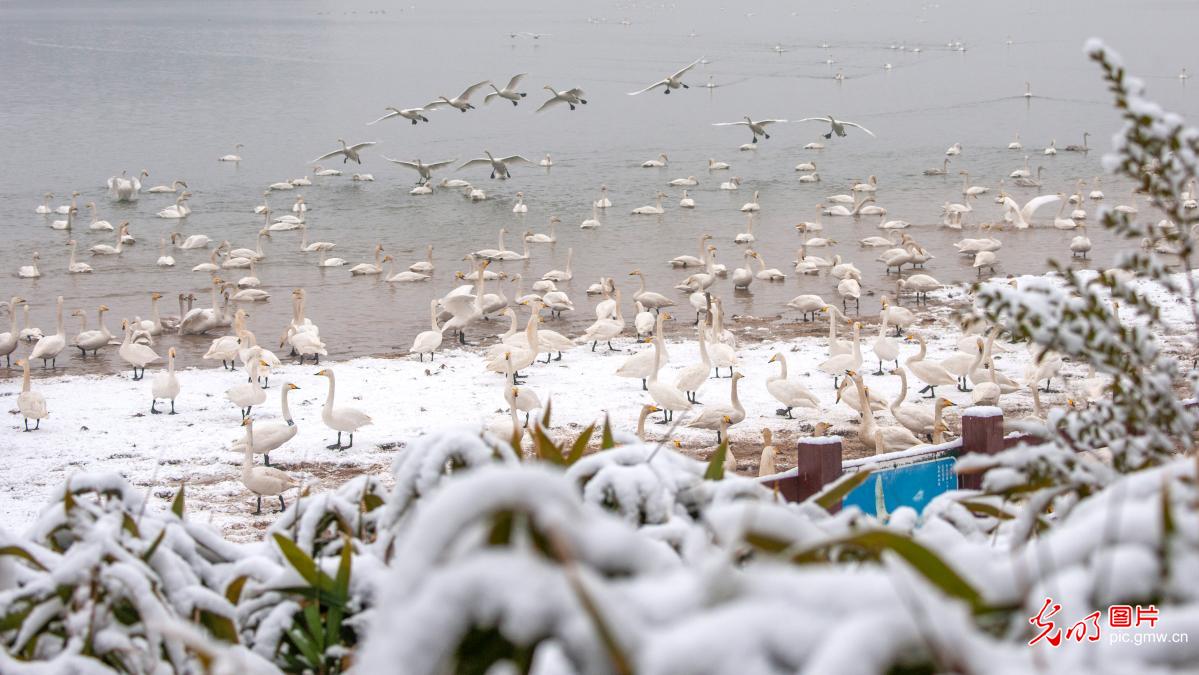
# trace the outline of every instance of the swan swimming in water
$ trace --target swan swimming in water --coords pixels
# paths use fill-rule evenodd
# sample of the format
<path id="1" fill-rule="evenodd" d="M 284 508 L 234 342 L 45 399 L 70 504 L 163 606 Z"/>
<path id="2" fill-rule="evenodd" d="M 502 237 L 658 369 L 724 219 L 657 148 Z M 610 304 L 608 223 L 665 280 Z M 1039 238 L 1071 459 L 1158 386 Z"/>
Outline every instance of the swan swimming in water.
<path id="1" fill-rule="evenodd" d="M 242 159 L 238 153 L 244 146 L 239 143 L 235 145 L 235 152 L 231 154 L 228 154 L 218 158 L 218 161 L 225 162 L 240 162 Z"/>

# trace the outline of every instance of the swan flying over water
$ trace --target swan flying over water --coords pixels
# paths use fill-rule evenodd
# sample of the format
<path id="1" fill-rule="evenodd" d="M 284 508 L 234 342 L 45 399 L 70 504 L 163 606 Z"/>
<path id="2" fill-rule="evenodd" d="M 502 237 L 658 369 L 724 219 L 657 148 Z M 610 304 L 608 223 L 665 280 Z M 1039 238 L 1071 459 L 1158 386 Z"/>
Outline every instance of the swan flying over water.
<path id="1" fill-rule="evenodd" d="M 759 135 L 769 140 L 770 136 L 766 129 L 767 126 L 775 123 L 787 123 L 786 119 L 765 119 L 755 122 L 748 116 L 744 116 L 743 121 L 731 122 L 713 123 L 713 126 L 735 126 L 739 125 L 748 127 L 753 135 L 752 144 L 756 144 Z"/>
<path id="2" fill-rule="evenodd" d="M 847 134 L 845 127 L 850 126 L 860 129 L 872 137 L 877 137 L 874 133 L 857 123 L 845 120 L 839 120 L 830 115 L 823 117 L 814 117 L 799 119 L 798 122 L 812 121 L 824 122 L 830 125 L 830 131 L 823 136 L 830 140 L 835 133 L 838 137 L 845 137 Z"/>
<path id="3" fill-rule="evenodd" d="M 468 87 L 458 96 L 452 99 L 442 96 L 435 100 L 425 104 L 424 108 L 430 110 L 447 106 L 455 108 L 464 113 L 469 109 L 476 108 L 470 102 L 470 98 L 478 89 L 492 83 L 489 80 L 479 82 Z"/>
<path id="4" fill-rule="evenodd" d="M 429 122 L 429 119 L 422 114 L 429 111 L 425 108 L 418 108 L 400 109 L 388 106 L 384 109 L 389 112 L 379 118 L 367 123 L 367 126 L 373 125 L 379 122 L 396 117 L 401 117 L 405 119 L 411 120 L 411 124 L 415 125 L 420 121 Z"/>
<path id="5" fill-rule="evenodd" d="M 535 112 L 541 112 L 553 106 L 561 103 L 565 103 L 569 105 L 570 110 L 575 110 L 577 104 L 587 104 L 587 100 L 582 97 L 586 94 L 578 87 L 563 91 L 557 91 L 551 85 L 547 85 L 542 88 L 550 92 L 554 95 L 550 99 L 544 102 Z"/>
<path id="6" fill-rule="evenodd" d="M 308 163 L 315 163 L 326 159 L 330 159 L 339 155 L 343 155 L 343 164 L 351 160 L 361 164 L 361 159 L 359 153 L 361 149 L 374 145 L 376 142 L 365 142 L 356 144 L 351 146 L 347 146 L 345 141 L 339 138 L 338 142 L 342 145 L 341 149 L 329 152 L 313 160 Z"/>
<path id="7" fill-rule="evenodd" d="M 519 155 L 515 155 L 503 157 L 494 157 L 489 151 L 485 151 L 486 157 L 476 158 L 467 161 L 458 167 L 459 170 L 470 166 L 487 165 L 491 166 L 491 179 L 498 178 L 505 179 L 510 177 L 510 173 L 507 165 L 513 162 L 522 162 L 532 164 L 533 162 Z"/>
<path id="8" fill-rule="evenodd" d="M 512 77 L 506 86 L 502 89 L 496 88 L 494 84 L 490 82 L 486 83 L 495 91 L 486 95 L 484 99 L 485 104 L 489 104 L 494 99 L 498 97 L 510 101 L 515 107 L 521 99 L 527 96 L 528 93 L 517 91 L 518 83 L 528 74 L 522 73 Z"/>
<path id="9" fill-rule="evenodd" d="M 386 156 L 382 156 L 386 161 L 409 168 L 418 172 L 419 176 L 418 185 L 422 185 L 430 181 L 432 172 L 439 170 L 452 164 L 455 160 L 450 160 L 426 164 L 422 163 L 420 159 L 413 161 L 405 161 L 390 158 Z"/>
<path id="10" fill-rule="evenodd" d="M 672 89 L 690 88 L 688 85 L 682 82 L 682 77 L 697 65 L 703 61 L 705 57 L 701 57 L 683 68 L 652 84 L 641 90 L 627 93 L 630 96 L 635 96 L 649 91 L 658 87 L 664 87 L 664 94 L 670 94 Z"/>

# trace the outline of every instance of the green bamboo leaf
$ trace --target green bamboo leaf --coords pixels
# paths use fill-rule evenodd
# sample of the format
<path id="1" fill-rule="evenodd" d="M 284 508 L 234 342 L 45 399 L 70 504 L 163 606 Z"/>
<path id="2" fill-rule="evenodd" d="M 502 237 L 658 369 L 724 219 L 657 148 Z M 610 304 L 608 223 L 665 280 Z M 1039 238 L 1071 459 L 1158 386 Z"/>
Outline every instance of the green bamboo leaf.
<path id="1" fill-rule="evenodd" d="M 823 490 L 808 499 L 825 510 L 830 510 L 842 501 L 846 495 L 865 481 L 871 473 L 871 469 L 862 469 L 854 473 L 844 476 L 831 484 Z"/>
<path id="2" fill-rule="evenodd" d="M 552 399 L 547 401 L 540 422 L 542 428 L 549 428 L 550 424 L 552 405 Z"/>
<path id="3" fill-rule="evenodd" d="M 566 463 L 568 466 L 572 465 L 580 459 L 585 451 L 595 430 L 595 424 L 593 423 L 585 428 L 574 442 L 566 459 Z"/>
<path id="4" fill-rule="evenodd" d="M 514 513 L 510 510 L 503 510 L 494 514 L 492 523 L 488 538 L 488 544 L 491 546 L 505 546 L 510 543 L 514 526 Z"/>
<path id="5" fill-rule="evenodd" d="M 728 449 L 727 439 L 721 442 L 712 455 L 707 466 L 704 476 L 704 480 L 722 480 L 724 477 L 724 464 Z"/>
<path id="6" fill-rule="evenodd" d="M 228 643 L 237 644 L 240 642 L 234 622 L 228 617 L 224 616 L 205 610 L 200 610 L 200 621 L 209 631 L 214 637 Z"/>
<path id="7" fill-rule="evenodd" d="M 837 539 L 797 553 L 792 560 L 796 562 L 814 562 L 826 559 L 826 550 L 835 547 L 853 547 L 862 549 L 878 557 L 885 551 L 889 551 L 901 557 L 930 583 L 948 595 L 966 602 L 977 614 L 988 609 L 980 593 L 936 554 L 910 537 L 886 529 L 872 529 Z"/>
<path id="8" fill-rule="evenodd" d="M 248 579 L 247 575 L 242 575 L 235 578 L 227 587 L 225 592 L 225 596 L 228 601 L 234 605 L 238 604 L 241 594 Z"/>
<path id="9" fill-rule="evenodd" d="M 988 503 L 968 500 L 960 500 L 960 504 L 976 515 L 992 517 L 1004 520 L 1014 519 L 1015 515 L 1001 508 Z"/>
<path id="10" fill-rule="evenodd" d="M 181 483 L 177 492 L 172 502 L 171 510 L 177 517 L 181 519 L 184 517 L 185 507 L 185 483 Z"/>
<path id="11" fill-rule="evenodd" d="M 321 588 L 319 571 L 314 561 L 293 542 L 279 533 L 275 533 L 273 537 L 284 556 L 301 577 L 314 587 Z"/>
<path id="12" fill-rule="evenodd" d="M 307 632 L 313 642 L 317 652 L 323 654 L 325 650 L 324 638 L 325 634 L 321 620 L 319 603 L 309 603 L 304 606 L 303 611 L 304 618 L 307 626 Z"/>
<path id="13" fill-rule="evenodd" d="M 385 503 L 381 496 L 374 494 L 368 494 L 363 497 L 363 503 L 366 512 L 370 512 L 381 506 Z"/>
<path id="14" fill-rule="evenodd" d="M 291 640 L 296 646 L 307 661 L 310 669 L 319 670 L 322 662 L 321 655 L 310 641 L 299 628 L 293 626 L 287 630 L 287 634 Z"/>
<path id="15" fill-rule="evenodd" d="M 612 448 L 616 446 L 610 421 L 610 416 L 606 414 L 602 430 L 601 447 L 604 450 Z"/>
<path id="16" fill-rule="evenodd" d="M 589 593 L 572 565 L 568 570 L 567 577 L 584 610 L 593 623 L 610 660 L 613 672 L 619 675 L 632 675 L 633 671 L 630 660 L 616 638 L 614 632 Z"/>
<path id="17" fill-rule="evenodd" d="M 150 546 L 142 556 L 143 560 L 147 562 L 151 561 L 155 552 L 165 537 L 166 529 L 167 528 L 163 527 Z"/>
<path id="18" fill-rule="evenodd" d="M 561 449 L 557 447 L 540 426 L 535 426 L 532 433 L 533 440 L 533 444 L 537 457 L 543 461 L 562 466 L 566 466 L 566 459 L 563 457 Z"/>
<path id="19" fill-rule="evenodd" d="M 140 538 L 139 530 L 136 523 L 128 513 L 124 513 L 122 519 L 122 528 L 129 533 L 132 537 Z"/>
<path id="20" fill-rule="evenodd" d="M 48 571 L 35 557 L 22 547 L 15 545 L 0 547 L 0 556 L 8 556 L 19 557 L 32 565 L 42 571 Z"/>

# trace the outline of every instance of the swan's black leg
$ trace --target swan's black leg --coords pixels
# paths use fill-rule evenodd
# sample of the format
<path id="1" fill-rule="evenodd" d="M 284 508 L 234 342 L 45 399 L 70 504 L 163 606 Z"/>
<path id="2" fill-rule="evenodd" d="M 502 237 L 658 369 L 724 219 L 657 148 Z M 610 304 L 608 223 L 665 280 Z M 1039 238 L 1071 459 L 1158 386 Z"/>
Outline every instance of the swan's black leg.
<path id="1" fill-rule="evenodd" d="M 257 498 L 257 508 L 252 514 L 257 515 L 261 514 L 261 496 L 260 494 Z"/>
<path id="2" fill-rule="evenodd" d="M 278 498 L 280 502 L 281 508 L 280 512 L 284 511 L 286 508 L 286 506 L 283 498 L 282 495 L 279 495 Z"/>
<path id="3" fill-rule="evenodd" d="M 585 105 L 586 104 L 589 102 L 585 99 L 579 99 L 580 103 Z"/>
<path id="4" fill-rule="evenodd" d="M 269 459 L 269 453 L 264 453 L 264 463 L 267 467 L 271 465 Z"/>
<path id="5" fill-rule="evenodd" d="M 523 427 L 527 428 L 529 423 L 530 416 L 530 412 L 528 411 L 527 411 Z"/>
<path id="6" fill-rule="evenodd" d="M 174 415 L 177 414 L 175 410 L 175 402 L 173 398 L 171 401 L 171 409 L 169 413 L 170 415 Z"/>
<path id="7" fill-rule="evenodd" d="M 341 431 L 338 432 L 337 442 L 333 444 L 326 446 L 327 449 L 341 449 Z"/>
<path id="8" fill-rule="evenodd" d="M 647 391 L 648 390 L 647 386 L 647 382 L 646 378 L 642 378 L 643 391 Z"/>
<path id="9" fill-rule="evenodd" d="M 684 89 L 688 89 L 690 88 L 689 85 L 688 85 L 684 83 L 680 83 L 681 85 Z"/>
<path id="10" fill-rule="evenodd" d="M 156 410 L 156 405 L 157 401 L 156 399 L 152 399 L 152 403 L 150 411 L 153 414 L 161 414 L 161 411 Z"/>
<path id="11" fill-rule="evenodd" d="M 353 433 L 349 434 L 350 441 L 349 445 L 345 446 L 346 447 L 342 449 L 348 449 L 353 447 Z"/>

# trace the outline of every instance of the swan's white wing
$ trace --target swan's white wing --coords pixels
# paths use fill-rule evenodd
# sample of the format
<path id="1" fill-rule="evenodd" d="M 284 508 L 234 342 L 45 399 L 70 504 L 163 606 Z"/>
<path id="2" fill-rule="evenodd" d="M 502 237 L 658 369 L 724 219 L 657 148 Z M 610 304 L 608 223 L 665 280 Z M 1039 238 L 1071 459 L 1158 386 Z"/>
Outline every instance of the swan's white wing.
<path id="1" fill-rule="evenodd" d="M 516 162 L 533 163 L 532 161 L 519 155 L 514 155 L 510 156 L 498 158 L 496 158 L 500 161 L 506 164 Z"/>
<path id="2" fill-rule="evenodd" d="M 499 91 L 487 94 L 484 98 L 484 104 L 488 104 L 495 98 L 500 94 L 497 92 Z"/>
<path id="3" fill-rule="evenodd" d="M 796 120 L 797 123 L 802 122 L 811 121 L 815 121 L 822 122 L 827 124 L 831 124 L 829 118 L 825 117 L 813 117 L 809 118 L 805 118 Z"/>
<path id="4" fill-rule="evenodd" d="M 542 104 L 535 112 L 541 112 L 547 109 L 552 106 L 566 102 L 563 99 L 555 95 L 555 96 L 551 98 Z"/>
<path id="5" fill-rule="evenodd" d="M 650 85 L 643 89 L 638 91 L 633 92 L 629 92 L 628 95 L 632 96 L 647 92 L 661 86 L 666 86 L 669 82 L 665 79 L 664 79 Z"/>
<path id="6" fill-rule="evenodd" d="M 571 95 L 582 98 L 581 97 L 585 96 L 585 92 L 580 88 L 577 87 L 570 89 L 563 93 Z"/>
<path id="7" fill-rule="evenodd" d="M 433 110 L 451 105 L 446 101 L 438 99 L 425 104 L 424 103 L 423 110 Z"/>
<path id="8" fill-rule="evenodd" d="M 348 149 L 351 151 L 357 151 L 370 146 L 376 144 L 376 142 L 363 142 L 350 146 Z"/>
<path id="9" fill-rule="evenodd" d="M 702 61 L 703 57 L 700 58 L 692 62 L 692 63 L 677 71 L 672 75 L 672 78 L 678 78 L 685 74 L 692 69 Z"/>
<path id="10" fill-rule="evenodd" d="M 437 162 L 425 164 L 426 169 L 430 171 L 435 171 L 450 165 L 457 160 L 449 160 L 445 161 Z"/>
<path id="11" fill-rule="evenodd" d="M 872 132 L 863 126 L 857 123 L 840 120 L 840 123 L 844 126 L 850 126 L 858 128 L 873 137 L 877 136 Z"/>
<path id="12" fill-rule="evenodd" d="M 1021 215 L 1026 222 L 1030 222 L 1037 210 L 1043 206 L 1060 200 L 1059 196 L 1055 194 L 1053 195 L 1044 195 L 1034 198 L 1026 203 L 1024 207 L 1020 210 Z"/>
<path id="13" fill-rule="evenodd" d="M 390 118 L 398 116 L 400 113 L 393 111 L 389 111 L 387 114 L 366 124 L 368 126 L 372 125 Z"/>
<path id="14" fill-rule="evenodd" d="M 491 166 L 491 160 L 487 158 L 476 158 L 467 161 L 458 167 L 459 170 L 465 168 L 472 166 L 481 165 Z"/>
<path id="15" fill-rule="evenodd" d="M 344 154 L 343 150 L 339 149 L 334 151 L 327 153 L 309 162 L 310 164 L 338 156 Z"/>
<path id="16" fill-rule="evenodd" d="M 382 156 L 383 159 L 392 163 L 410 168 L 414 170 L 419 170 L 417 164 L 413 162 L 404 161 L 391 158 L 386 156 Z"/>
<path id="17" fill-rule="evenodd" d="M 713 123 L 713 126 L 732 126 L 739 125 L 746 126 L 749 124 L 744 121 L 739 121 L 737 122 L 731 122 Z"/>
<path id="18" fill-rule="evenodd" d="M 473 293 L 465 293 L 463 294 L 453 294 L 442 299 L 441 303 L 444 309 L 455 316 L 471 315 L 476 297 Z"/>
<path id="19" fill-rule="evenodd" d="M 522 73 L 516 75 L 512 77 L 508 83 L 505 88 L 509 90 L 515 89 L 518 85 L 521 80 L 528 74 Z"/>
<path id="20" fill-rule="evenodd" d="M 464 102 L 469 100 L 470 97 L 480 88 L 491 83 L 490 79 L 472 85 L 464 90 L 458 99 Z"/>
<path id="21" fill-rule="evenodd" d="M 108 179 L 107 184 L 108 188 L 111 190 L 115 189 L 114 186 L 117 179 L 117 176 L 113 176 Z"/>
<path id="22" fill-rule="evenodd" d="M 785 123 L 789 120 L 781 119 L 764 119 L 762 120 L 758 120 L 756 123 L 761 126 L 765 126 L 776 123 Z"/>

